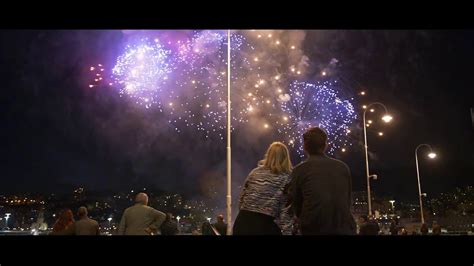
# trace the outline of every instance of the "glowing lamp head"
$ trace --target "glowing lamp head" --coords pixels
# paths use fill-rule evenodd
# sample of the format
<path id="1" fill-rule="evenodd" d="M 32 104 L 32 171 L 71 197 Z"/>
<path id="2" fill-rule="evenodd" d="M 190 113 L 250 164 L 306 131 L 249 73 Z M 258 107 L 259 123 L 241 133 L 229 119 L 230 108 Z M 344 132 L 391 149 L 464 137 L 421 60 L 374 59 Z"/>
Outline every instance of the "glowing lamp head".
<path id="1" fill-rule="evenodd" d="M 264 124 L 264 128 L 268 128 L 270 126 L 268 124 Z"/>
<path id="2" fill-rule="evenodd" d="M 365 91 L 360 92 L 361 95 L 365 95 L 366 94 Z"/>
<path id="3" fill-rule="evenodd" d="M 378 134 L 379 136 L 383 136 L 385 134 L 383 132 L 379 132 Z"/>
<path id="4" fill-rule="evenodd" d="M 326 76 L 327 73 L 324 71 L 322 73 L 323 76 Z"/>
<path id="5" fill-rule="evenodd" d="M 370 109 L 370 112 L 374 112 L 374 109 Z"/>
<path id="6" fill-rule="evenodd" d="M 341 149 L 342 152 L 346 152 L 346 149 L 344 148 Z"/>
<path id="7" fill-rule="evenodd" d="M 436 158 L 437 156 L 437 154 L 433 152 L 430 152 L 428 155 L 429 158 L 432 159 Z"/>
<path id="8" fill-rule="evenodd" d="M 393 117 L 391 115 L 387 114 L 383 116 L 382 119 L 385 123 L 388 123 L 392 121 Z"/>
<path id="9" fill-rule="evenodd" d="M 368 107 L 365 105 L 363 105 L 362 108 L 365 109 Z"/>

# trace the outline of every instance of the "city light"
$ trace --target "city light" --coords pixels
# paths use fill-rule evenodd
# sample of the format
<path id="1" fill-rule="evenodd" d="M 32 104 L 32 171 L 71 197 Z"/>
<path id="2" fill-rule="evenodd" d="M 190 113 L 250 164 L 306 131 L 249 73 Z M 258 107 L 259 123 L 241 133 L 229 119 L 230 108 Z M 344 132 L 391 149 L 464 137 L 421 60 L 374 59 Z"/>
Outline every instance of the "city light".
<path id="1" fill-rule="evenodd" d="M 433 152 L 430 152 L 428 155 L 429 158 L 432 159 L 436 158 L 437 154 Z"/>
<path id="2" fill-rule="evenodd" d="M 361 95 L 365 95 L 366 94 L 365 91 L 360 92 Z"/>
<path id="3" fill-rule="evenodd" d="M 383 136 L 383 132 L 379 132 L 378 134 L 379 136 Z"/>
<path id="4" fill-rule="evenodd" d="M 384 122 L 388 123 L 394 118 L 390 115 L 387 114 L 383 116 L 382 119 Z"/>

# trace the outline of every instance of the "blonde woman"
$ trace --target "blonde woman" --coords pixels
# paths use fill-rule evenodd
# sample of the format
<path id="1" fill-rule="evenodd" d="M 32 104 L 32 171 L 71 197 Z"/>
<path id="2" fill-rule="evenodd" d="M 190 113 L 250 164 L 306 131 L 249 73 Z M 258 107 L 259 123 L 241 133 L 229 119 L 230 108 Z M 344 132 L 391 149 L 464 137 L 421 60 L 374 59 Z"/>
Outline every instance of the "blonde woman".
<path id="1" fill-rule="evenodd" d="M 292 166 L 287 147 L 282 142 L 274 142 L 269 147 L 263 160 L 258 163 L 258 167 L 251 171 L 246 180 L 240 196 L 239 205 L 239 213 L 234 223 L 233 232 L 234 235 L 282 235 L 282 228 L 276 223 L 282 223 L 281 218 L 289 215 L 282 215 L 283 208 L 286 204 L 286 196 L 284 192 L 285 188 L 289 182 Z"/>

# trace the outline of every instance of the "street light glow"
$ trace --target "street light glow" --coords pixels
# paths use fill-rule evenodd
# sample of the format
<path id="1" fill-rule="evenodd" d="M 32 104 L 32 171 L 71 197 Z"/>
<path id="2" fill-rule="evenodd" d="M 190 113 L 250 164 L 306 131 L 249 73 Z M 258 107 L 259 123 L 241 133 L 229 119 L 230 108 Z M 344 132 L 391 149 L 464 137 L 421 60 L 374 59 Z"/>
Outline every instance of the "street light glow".
<path id="1" fill-rule="evenodd" d="M 394 118 L 390 115 L 387 114 L 383 116 L 382 119 L 384 122 L 388 123 Z"/>
<path id="2" fill-rule="evenodd" d="M 437 154 L 433 152 L 432 152 L 428 154 L 428 156 L 431 160 L 432 159 L 436 158 Z"/>

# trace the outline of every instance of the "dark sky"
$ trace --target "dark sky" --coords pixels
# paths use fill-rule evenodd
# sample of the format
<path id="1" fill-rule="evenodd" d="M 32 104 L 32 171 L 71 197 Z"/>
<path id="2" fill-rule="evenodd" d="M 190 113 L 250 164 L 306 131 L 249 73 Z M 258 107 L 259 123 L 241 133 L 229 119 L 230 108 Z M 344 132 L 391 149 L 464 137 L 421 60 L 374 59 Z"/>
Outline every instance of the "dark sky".
<path id="1" fill-rule="evenodd" d="M 93 92 L 85 90 L 84 73 L 91 62 L 98 58 L 112 58 L 114 54 L 109 44 L 122 38 L 119 30 L 115 33 L 102 31 L 0 31 L 0 74 L 2 78 L 1 183 L 0 193 L 57 191 L 80 185 L 96 189 L 123 189 L 135 186 L 144 186 L 193 193 L 207 194 L 210 188 L 221 192 L 225 191 L 225 142 L 207 141 L 190 132 L 175 136 L 173 130 L 151 112 L 147 113 L 121 108 L 121 98 L 107 91 Z M 430 143 L 440 156 L 434 161 L 420 160 L 423 189 L 431 196 L 455 187 L 474 184 L 474 136 L 470 110 L 474 105 L 474 96 L 472 85 L 474 54 L 474 31 L 349 31 L 307 31 L 303 48 L 311 61 L 328 62 L 333 58 L 339 59 L 338 75 L 356 91 L 365 90 L 369 95 L 359 101 L 379 101 L 385 103 L 395 118 L 392 124 L 384 128 L 385 136 L 380 138 L 370 131 L 371 171 L 381 177 L 372 184 L 375 193 L 402 199 L 416 199 L 417 195 L 414 150 L 419 143 Z M 238 194 L 237 186 L 261 156 L 271 139 L 258 139 L 259 145 L 248 145 L 247 139 L 236 131 L 233 140 L 234 194 Z M 365 186 L 363 145 L 356 140 L 353 149 L 339 158 L 347 162 L 353 171 L 354 190 L 363 190 Z"/>

